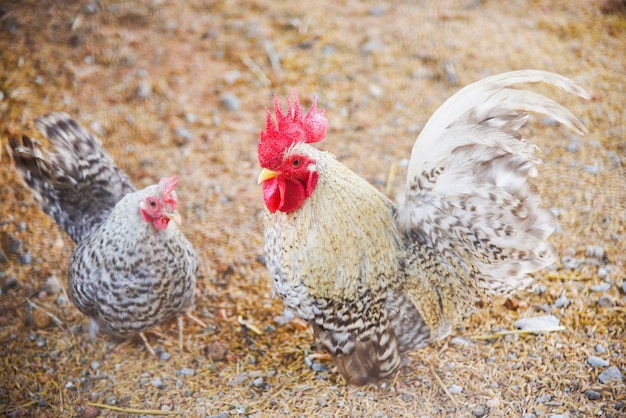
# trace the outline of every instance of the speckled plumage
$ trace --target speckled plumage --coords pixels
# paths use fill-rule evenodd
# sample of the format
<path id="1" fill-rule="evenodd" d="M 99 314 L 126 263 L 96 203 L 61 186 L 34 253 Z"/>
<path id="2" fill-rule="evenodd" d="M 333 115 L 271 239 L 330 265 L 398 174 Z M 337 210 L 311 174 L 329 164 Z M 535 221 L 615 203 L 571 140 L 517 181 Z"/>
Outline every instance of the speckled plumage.
<path id="1" fill-rule="evenodd" d="M 507 88 L 511 83 L 544 81 L 586 98 L 582 89 L 560 75 L 538 71 L 519 71 L 493 76 L 468 86 L 452 97 L 433 115 L 415 143 L 408 169 L 406 193 L 397 205 L 330 155 L 311 146 L 307 136 L 297 137 L 305 121 L 294 93 L 294 113 L 287 112 L 294 126 L 290 126 L 276 104 L 279 123 L 277 130 L 270 119 L 259 144 L 259 160 L 264 170 L 258 180 L 264 183 L 264 198 L 268 208 L 264 219 L 266 260 L 275 291 L 290 310 L 311 324 L 317 341 L 330 353 L 347 382 L 358 385 L 390 375 L 401 365 L 401 354 L 448 335 L 454 325 L 471 313 L 477 300 L 485 300 L 487 294 L 506 294 L 533 286 L 534 281 L 528 275 L 554 262 L 555 254 L 546 240 L 557 224 L 550 211 L 540 206 L 540 197 L 529 179 L 537 175 L 536 146 L 522 139 L 518 129 L 525 123 L 527 110 L 546 114 L 582 134 L 586 129 L 571 113 L 553 101 L 535 93 Z M 280 159 L 272 154 L 280 150 Z M 283 128 L 289 135 L 280 135 Z"/>
<path id="2" fill-rule="evenodd" d="M 175 210 L 175 178 L 163 179 L 160 183 L 136 192 L 127 175 L 116 166 L 95 138 L 64 113 L 52 113 L 37 119 L 35 124 L 49 140 L 52 152 L 47 151 L 37 142 L 25 136 L 21 140 L 11 139 L 8 148 L 20 176 L 31 189 L 40 208 L 55 220 L 78 244 L 71 256 L 69 270 L 69 296 L 80 311 L 89 317 L 92 338 L 98 330 L 124 337 L 138 334 L 170 318 L 184 314 L 192 307 L 198 262 L 195 251 L 175 222 L 169 222 L 164 229 L 158 229 L 143 217 L 140 206 L 147 198 L 174 203 L 172 214 Z"/>

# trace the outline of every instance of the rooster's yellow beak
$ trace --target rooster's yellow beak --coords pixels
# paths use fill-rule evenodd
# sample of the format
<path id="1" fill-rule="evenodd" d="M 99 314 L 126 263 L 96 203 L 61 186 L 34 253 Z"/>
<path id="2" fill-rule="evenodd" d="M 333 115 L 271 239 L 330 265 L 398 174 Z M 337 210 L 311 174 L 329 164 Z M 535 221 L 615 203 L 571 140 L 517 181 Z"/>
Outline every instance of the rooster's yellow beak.
<path id="1" fill-rule="evenodd" d="M 266 168 L 262 168 L 264 169 L 260 172 L 258 179 L 258 184 L 260 184 L 265 181 L 274 178 L 278 174 L 274 171 L 270 170 Z"/>
<path id="2" fill-rule="evenodd" d="M 182 220 L 181 217 L 177 211 L 173 211 L 173 212 L 166 215 L 166 217 L 173 221 L 177 224 L 180 225 L 182 224 Z"/>

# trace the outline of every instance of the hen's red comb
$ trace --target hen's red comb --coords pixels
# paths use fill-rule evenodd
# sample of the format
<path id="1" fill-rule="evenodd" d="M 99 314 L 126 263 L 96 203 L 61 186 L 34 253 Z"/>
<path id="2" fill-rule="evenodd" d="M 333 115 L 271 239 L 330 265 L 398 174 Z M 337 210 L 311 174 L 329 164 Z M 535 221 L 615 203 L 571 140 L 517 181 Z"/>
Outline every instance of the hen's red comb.
<path id="1" fill-rule="evenodd" d="M 293 101 L 293 109 L 288 97 L 287 102 L 288 106 L 286 114 L 282 113 L 277 95 L 274 95 L 274 106 L 276 117 L 276 124 L 268 108 L 266 108 L 266 130 L 260 133 L 260 141 L 258 145 L 258 157 L 261 167 L 272 169 L 277 167 L 281 162 L 284 151 L 294 144 L 300 142 L 311 143 L 321 141 L 326 135 L 328 124 L 325 114 L 325 110 L 323 107 L 318 114 L 315 95 L 312 99 L 312 104 L 308 113 L 304 117 L 296 92 L 292 89 Z"/>
<path id="2" fill-rule="evenodd" d="M 176 175 L 168 177 L 163 177 L 159 182 L 159 186 L 162 191 L 163 201 L 169 203 L 173 208 L 173 210 L 176 210 L 177 201 L 177 197 L 175 191 L 176 186 L 181 182 Z"/>

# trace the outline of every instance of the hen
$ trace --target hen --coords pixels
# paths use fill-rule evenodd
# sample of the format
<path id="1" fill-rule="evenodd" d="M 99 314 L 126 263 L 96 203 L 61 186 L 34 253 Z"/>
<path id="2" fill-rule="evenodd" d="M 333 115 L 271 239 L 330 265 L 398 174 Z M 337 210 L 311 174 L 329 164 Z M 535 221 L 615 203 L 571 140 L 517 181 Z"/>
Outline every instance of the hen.
<path id="1" fill-rule="evenodd" d="M 569 80 L 555 73 L 527 70 L 494 75 L 463 88 L 443 104 L 429 120 L 414 145 L 408 168 L 406 194 L 397 205 L 330 155 L 309 145 L 326 137 L 327 125 L 324 109 L 317 113 L 315 96 L 309 113 L 304 116 L 295 92 L 284 115 L 275 95 L 276 124 L 268 109 L 266 130 L 259 135 L 258 154 L 266 213 L 264 223 L 266 261 L 275 291 L 290 310 L 310 324 L 317 341 L 328 351 L 347 383 L 359 385 L 388 376 L 400 367 L 402 354 L 449 335 L 453 326 L 471 313 L 477 300 L 487 301 L 490 294 L 506 294 L 533 286 L 531 274 L 553 263 L 556 254 L 546 240 L 555 228 L 556 221 L 550 210 L 540 207 L 540 197 L 530 178 L 537 176 L 537 147 L 523 139 L 519 131 L 528 118 L 527 111 L 548 115 L 582 135 L 586 129 L 567 109 L 539 94 L 507 87 L 521 82 L 546 82 L 588 99 L 587 92 Z"/>
<path id="2" fill-rule="evenodd" d="M 78 245 L 71 256 L 69 270 L 69 296 L 78 309 L 89 317 L 91 338 L 100 330 L 123 337 L 139 334 L 150 352 L 155 354 L 142 332 L 172 317 L 179 316 L 179 338 L 182 347 L 182 327 L 180 315 L 189 313 L 193 303 L 198 262 L 196 252 L 179 228 L 180 217 L 177 211 L 177 197 L 175 188 L 179 182 L 176 176 L 162 178 L 158 184 L 136 192 L 127 175 L 117 167 L 94 137 L 65 113 L 52 113 L 36 119 L 36 126 L 48 139 L 53 152 L 48 152 L 37 142 L 26 136 L 11 139 L 7 147 L 19 175 L 32 191 L 36 201 L 42 210 L 56 221 Z"/>

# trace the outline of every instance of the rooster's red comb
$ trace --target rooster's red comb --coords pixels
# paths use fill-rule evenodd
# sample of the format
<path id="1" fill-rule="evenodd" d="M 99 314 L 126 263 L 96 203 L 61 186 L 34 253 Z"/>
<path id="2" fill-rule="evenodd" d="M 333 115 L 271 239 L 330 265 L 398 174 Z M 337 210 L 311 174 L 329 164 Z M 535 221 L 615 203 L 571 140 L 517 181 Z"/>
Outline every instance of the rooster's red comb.
<path id="1" fill-rule="evenodd" d="M 281 112 L 278 96 L 274 94 L 274 106 L 276 117 L 276 124 L 269 110 L 266 107 L 266 130 L 260 133 L 260 141 L 258 145 L 258 157 L 260 165 L 265 168 L 274 169 L 280 164 L 284 151 L 296 143 L 300 142 L 311 143 L 321 141 L 326 135 L 328 124 L 323 107 L 318 114 L 315 96 L 313 96 L 311 108 L 304 117 L 296 92 L 292 89 L 293 101 L 293 109 L 288 97 L 287 102 L 288 106 L 286 114 Z"/>
<path id="2" fill-rule="evenodd" d="M 159 186 L 161 189 L 164 202 L 168 202 L 171 206 L 172 205 L 174 210 L 176 210 L 177 201 L 177 197 L 175 191 L 176 186 L 181 182 L 176 175 L 168 177 L 163 177 L 159 182 Z"/>

